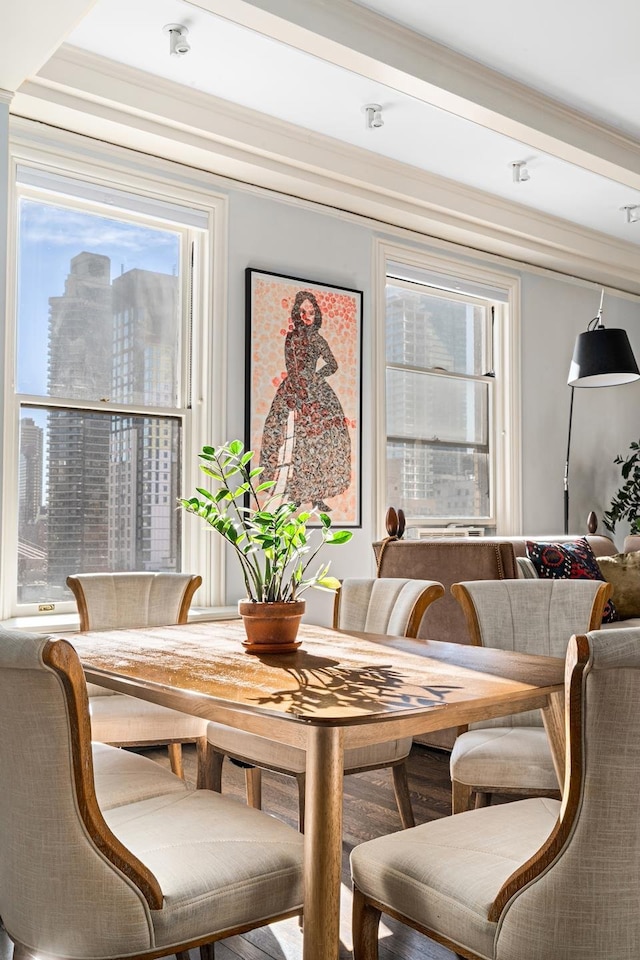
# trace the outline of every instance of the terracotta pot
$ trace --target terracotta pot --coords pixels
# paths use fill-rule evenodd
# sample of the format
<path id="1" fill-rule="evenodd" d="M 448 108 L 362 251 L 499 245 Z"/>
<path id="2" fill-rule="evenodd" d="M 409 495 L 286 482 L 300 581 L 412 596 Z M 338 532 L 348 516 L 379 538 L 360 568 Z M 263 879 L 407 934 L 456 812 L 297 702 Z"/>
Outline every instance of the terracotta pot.
<path id="1" fill-rule="evenodd" d="M 283 653 L 290 652 L 298 648 L 301 642 L 296 640 L 300 622 L 305 611 L 306 600 L 286 602 L 255 602 L 248 600 L 241 600 L 238 604 L 238 610 L 243 620 L 247 638 L 242 644 L 249 653 Z"/>

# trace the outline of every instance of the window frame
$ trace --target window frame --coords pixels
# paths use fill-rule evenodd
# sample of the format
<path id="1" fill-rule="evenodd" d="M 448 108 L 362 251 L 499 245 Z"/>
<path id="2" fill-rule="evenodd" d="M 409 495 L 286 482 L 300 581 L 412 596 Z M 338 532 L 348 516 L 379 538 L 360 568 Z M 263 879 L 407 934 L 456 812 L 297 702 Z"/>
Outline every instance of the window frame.
<path id="1" fill-rule="evenodd" d="M 408 520 L 408 527 L 487 526 L 492 522 L 498 535 L 513 535 L 522 532 L 520 350 L 520 282 L 517 276 L 456 257 L 375 238 L 373 254 L 374 268 L 373 383 L 377 385 L 374 410 L 375 484 L 375 525 L 379 536 L 385 536 L 384 519 L 389 506 L 386 479 L 387 455 L 386 410 L 386 288 L 390 275 L 393 283 L 406 284 L 406 280 L 395 280 L 391 263 L 457 280 L 501 291 L 507 302 L 493 302 L 495 308 L 487 358 L 495 375 L 489 391 L 489 471 L 491 518 L 420 518 Z M 457 291 L 443 285 L 442 290 L 455 295 Z M 487 377 L 464 377 L 469 380 L 485 381 Z M 471 293 L 469 299 L 473 300 L 477 295 Z M 492 302 L 489 292 L 486 301 Z"/>
<path id="2" fill-rule="evenodd" d="M 54 604 L 17 603 L 17 565 L 20 408 L 29 406 L 133 413 L 143 415 L 175 416 L 182 421 L 182 486 L 188 492 L 200 481 L 197 454 L 204 444 L 221 440 L 226 412 L 226 314 L 227 198 L 201 186 L 185 185 L 194 172 L 185 169 L 183 182 L 178 181 L 182 168 L 168 161 L 157 161 L 123 149 L 56 132 L 51 142 L 35 144 L 27 135 L 10 137 L 9 221 L 6 319 L 5 323 L 4 454 L 0 478 L 2 503 L 2 570 L 0 582 L 0 618 L 34 618 L 75 612 L 74 598 Z M 17 165 L 84 182 L 105 190 L 132 194 L 161 204 L 170 202 L 205 214 L 206 228 L 199 228 L 80 198 L 63 195 L 63 206 L 98 212 L 134 222 L 165 226 L 181 234 L 181 257 L 185 255 L 185 269 L 181 269 L 181 316 L 183 325 L 178 379 L 181 407 L 170 409 L 88 401 L 77 402 L 16 393 L 18 240 L 18 196 L 27 194 L 45 199 L 46 190 L 17 182 Z M 180 567 L 204 576 L 197 598 L 198 607 L 218 607 L 224 603 L 225 576 L 223 547 L 201 525 L 182 522 Z M 61 194 L 49 193 L 51 201 Z"/>

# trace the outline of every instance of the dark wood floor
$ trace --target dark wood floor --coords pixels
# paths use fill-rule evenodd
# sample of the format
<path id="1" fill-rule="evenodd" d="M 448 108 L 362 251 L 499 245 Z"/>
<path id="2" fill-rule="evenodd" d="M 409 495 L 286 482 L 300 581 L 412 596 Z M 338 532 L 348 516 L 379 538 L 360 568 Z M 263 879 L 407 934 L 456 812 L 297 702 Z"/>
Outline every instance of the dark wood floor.
<path id="1" fill-rule="evenodd" d="M 345 781 L 343 880 L 341 914 L 342 941 L 340 955 L 345 960 L 351 956 L 350 912 L 351 905 L 348 857 L 353 846 L 370 838 L 401 829 L 393 794 L 389 770 L 348 776 Z M 415 745 L 409 760 L 409 779 L 416 823 L 421 823 L 450 814 L 449 757 L 446 753 Z M 300 960 L 303 939 L 296 919 L 281 922 L 240 937 L 234 937 L 215 945 L 216 960 Z M 380 960 L 454 960 L 455 955 L 405 927 L 384 918 L 381 928 Z M 263 809 L 296 826 L 297 801 L 294 779 L 267 772 L 263 774 Z M 244 775 L 242 770 L 226 761 L 223 776 L 223 792 L 244 799 Z M 195 779 L 195 748 L 188 747 L 184 750 L 186 779 Z M 11 960 L 11 947 L 4 933 L 0 933 L 0 960 Z M 150 756 L 168 765 L 166 751 L 148 751 Z M 199 960 L 195 950 L 191 960 Z"/>

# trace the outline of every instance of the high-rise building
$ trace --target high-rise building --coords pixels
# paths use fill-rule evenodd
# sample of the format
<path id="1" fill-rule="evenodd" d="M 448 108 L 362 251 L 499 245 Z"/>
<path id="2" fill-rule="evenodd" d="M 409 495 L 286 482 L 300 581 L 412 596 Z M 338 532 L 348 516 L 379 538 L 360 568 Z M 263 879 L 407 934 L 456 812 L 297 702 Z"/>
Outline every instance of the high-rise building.
<path id="1" fill-rule="evenodd" d="M 387 288 L 386 319 L 386 358 L 391 367 L 387 372 L 387 490 L 389 502 L 402 507 L 409 516 L 457 518 L 483 513 L 479 491 L 489 489 L 480 476 L 486 457 L 478 458 L 464 440 L 475 437 L 477 423 L 484 413 L 475 407 L 474 384 L 461 388 L 460 382 L 433 376 L 428 371 L 460 373 L 469 369 L 469 354 L 476 355 L 480 351 L 481 325 L 467 315 L 467 323 L 460 322 L 461 311 L 473 311 L 474 307 L 421 294 L 390 284 Z"/>
<path id="2" fill-rule="evenodd" d="M 179 524 L 176 520 L 176 502 L 179 494 L 180 434 L 177 421 L 155 416 L 132 416 L 114 419 L 111 441 L 109 556 L 113 569 L 176 570 L 179 553 Z M 178 280 L 175 276 L 134 268 L 113 280 L 114 353 L 113 360 L 113 397 L 117 402 L 146 407 L 171 407 L 176 405 L 178 389 Z"/>
<path id="3" fill-rule="evenodd" d="M 21 528 L 35 524 L 39 517 L 43 502 L 43 429 L 34 422 L 33 418 L 23 416 L 20 421 L 20 452 L 19 475 L 19 524 Z"/>
<path id="4" fill-rule="evenodd" d="M 48 415 L 48 578 L 52 599 L 63 594 L 67 575 L 79 571 L 104 571 L 108 569 L 108 498 L 110 442 L 110 417 L 72 409 L 51 410 Z M 109 399 L 111 390 L 112 327 L 112 293 L 109 256 L 83 252 L 72 258 L 63 296 L 49 298 L 49 330 L 48 391 L 50 396 L 86 400 Z"/>

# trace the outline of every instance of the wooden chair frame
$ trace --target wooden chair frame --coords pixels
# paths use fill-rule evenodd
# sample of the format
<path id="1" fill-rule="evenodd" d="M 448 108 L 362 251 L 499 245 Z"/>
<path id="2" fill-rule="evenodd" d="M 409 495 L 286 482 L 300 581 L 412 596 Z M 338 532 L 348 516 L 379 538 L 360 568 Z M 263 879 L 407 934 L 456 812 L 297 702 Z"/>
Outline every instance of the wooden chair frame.
<path id="1" fill-rule="evenodd" d="M 453 814 L 468 811 L 474 805 L 476 809 L 489 805 L 491 796 L 495 792 L 507 795 L 534 797 L 549 797 L 560 799 L 560 790 L 511 788 L 486 784 L 468 784 L 452 780 L 452 810 Z M 476 608 L 470 593 L 463 583 L 452 584 L 451 592 L 463 610 L 473 645 L 482 646 L 482 634 Z M 600 629 L 605 607 L 612 594 L 612 585 L 603 581 L 594 598 L 589 619 L 588 631 Z M 458 727 L 458 735 L 467 732 L 468 726 Z M 475 804 L 471 803 L 475 795 Z"/>
<path id="2" fill-rule="evenodd" d="M 189 738 L 154 740 L 140 740 L 110 741 L 110 745 L 117 747 L 146 747 L 162 745 L 167 747 L 172 772 L 184 780 L 184 771 L 182 755 L 182 743 L 195 743 L 197 747 L 198 759 L 198 770 L 206 763 L 206 737 L 193 737 Z M 66 581 L 67 585 L 74 595 L 78 610 L 80 621 L 80 631 L 84 632 L 92 629 L 87 601 L 80 576 L 69 575 Z M 195 593 L 202 583 L 202 576 L 193 574 L 185 587 L 175 623 L 186 625 L 191 604 Z"/>
<path id="3" fill-rule="evenodd" d="M 156 877 L 112 832 L 103 817 L 95 793 L 88 697 L 82 668 L 76 652 L 66 640 L 48 640 L 43 649 L 43 663 L 58 675 L 61 681 L 67 705 L 72 747 L 73 778 L 79 816 L 90 840 L 105 858 L 127 877 L 130 882 L 141 892 L 151 910 L 161 910 L 163 906 L 163 894 Z M 201 960 L 213 960 L 213 942 L 240 934 L 264 925 L 263 921 L 256 923 L 250 923 L 221 931 L 213 937 L 197 938 L 178 944 L 110 960 L 146 960 L 173 955 L 186 960 L 190 949 L 201 948 Z M 14 960 L 34 957 L 25 945 L 15 941 Z M 269 919 L 269 923 L 301 915 L 301 911 L 290 911 Z"/>
<path id="4" fill-rule="evenodd" d="M 590 662 L 590 649 L 588 637 L 582 635 L 572 638 L 567 655 L 567 674 L 569 680 L 565 693 L 565 706 L 567 717 L 567 732 L 565 797 L 558 821 L 547 840 L 531 858 L 517 868 L 502 886 L 489 909 L 488 920 L 497 923 L 511 898 L 543 874 L 562 854 L 575 826 L 584 788 L 583 740 L 582 736 L 584 703 L 583 698 L 583 676 Z M 444 946 L 465 960 L 483 960 L 478 954 L 451 941 L 437 932 L 366 896 L 354 884 L 353 918 L 354 960 L 378 960 L 378 926 L 383 913 L 409 926 Z"/>

